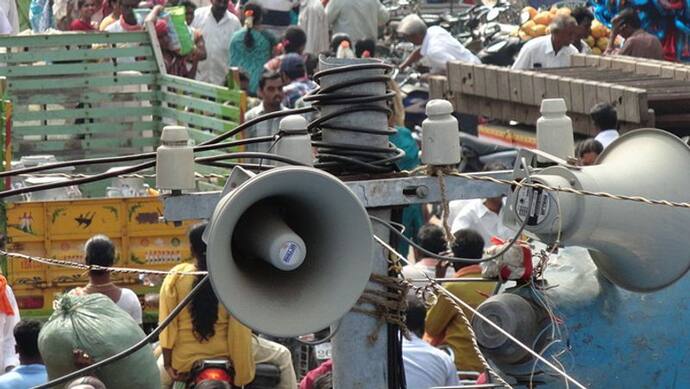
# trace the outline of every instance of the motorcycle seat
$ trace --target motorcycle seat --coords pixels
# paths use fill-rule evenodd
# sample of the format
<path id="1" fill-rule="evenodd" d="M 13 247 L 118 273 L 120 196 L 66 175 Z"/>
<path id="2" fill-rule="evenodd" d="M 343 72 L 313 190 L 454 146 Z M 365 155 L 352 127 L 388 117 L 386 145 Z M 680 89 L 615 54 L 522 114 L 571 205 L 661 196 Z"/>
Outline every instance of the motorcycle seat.
<path id="1" fill-rule="evenodd" d="M 256 371 L 255 378 L 253 382 L 245 386 L 248 389 L 267 389 L 274 388 L 280 383 L 280 379 L 281 373 L 279 367 L 275 365 L 267 363 L 260 363 L 256 365 Z"/>

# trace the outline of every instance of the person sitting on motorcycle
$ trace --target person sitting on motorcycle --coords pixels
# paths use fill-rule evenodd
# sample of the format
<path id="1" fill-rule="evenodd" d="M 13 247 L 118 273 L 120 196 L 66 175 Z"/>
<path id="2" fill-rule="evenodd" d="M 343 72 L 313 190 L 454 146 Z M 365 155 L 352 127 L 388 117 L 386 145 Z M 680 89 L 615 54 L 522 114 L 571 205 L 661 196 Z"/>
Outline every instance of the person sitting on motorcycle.
<path id="1" fill-rule="evenodd" d="M 253 355 L 251 330 L 232 317 L 220 303 L 208 281 L 195 296 L 191 302 L 160 334 L 160 345 L 162 349 L 162 364 L 164 369 L 161 373 L 161 380 L 164 386 L 169 386 L 173 381 L 184 381 L 195 361 L 207 359 L 230 358 L 234 371 L 234 384 L 240 386 L 253 382 L 255 374 L 255 364 Z M 164 320 L 201 280 L 203 276 L 192 277 L 171 273 L 164 280 L 160 291 L 159 320 Z M 191 228 L 189 235 L 191 251 L 196 263 L 183 263 L 173 267 L 172 272 L 207 271 L 206 256 L 206 245 L 201 236 L 208 223 L 201 223 Z"/>
<path id="2" fill-rule="evenodd" d="M 471 51 L 466 48 L 446 30 L 439 26 L 427 27 L 424 21 L 417 14 L 411 14 L 402 19 L 397 29 L 397 33 L 406 40 L 418 46 L 404 61 L 400 66 L 401 70 L 417 62 L 424 57 L 429 64 L 431 74 L 446 74 L 446 62 L 454 60 L 477 64 L 482 63 Z"/>

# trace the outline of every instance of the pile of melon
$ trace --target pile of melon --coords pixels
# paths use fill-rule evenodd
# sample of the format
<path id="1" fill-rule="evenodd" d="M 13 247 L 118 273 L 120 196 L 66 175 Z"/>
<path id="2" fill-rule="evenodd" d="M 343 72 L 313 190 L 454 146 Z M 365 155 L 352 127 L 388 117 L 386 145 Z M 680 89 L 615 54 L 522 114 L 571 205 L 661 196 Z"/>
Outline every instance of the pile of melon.
<path id="1" fill-rule="evenodd" d="M 549 34 L 549 25 L 554 17 L 561 15 L 570 15 L 572 9 L 565 7 L 558 8 L 553 7 L 549 10 L 538 10 L 533 7 L 528 6 L 522 10 L 523 16 L 527 21 L 521 25 L 518 31 L 518 35 L 521 39 L 526 41 L 533 38 Z M 585 40 L 592 50 L 592 54 L 601 54 L 607 47 L 610 33 L 609 29 L 598 21 L 594 20 L 591 27 L 591 35 Z"/>
<path id="2" fill-rule="evenodd" d="M 589 45 L 592 50 L 592 54 L 596 54 L 600 55 L 605 51 L 607 47 L 609 42 L 610 30 L 605 26 L 598 21 L 594 20 L 591 26 L 591 35 L 584 40 Z"/>

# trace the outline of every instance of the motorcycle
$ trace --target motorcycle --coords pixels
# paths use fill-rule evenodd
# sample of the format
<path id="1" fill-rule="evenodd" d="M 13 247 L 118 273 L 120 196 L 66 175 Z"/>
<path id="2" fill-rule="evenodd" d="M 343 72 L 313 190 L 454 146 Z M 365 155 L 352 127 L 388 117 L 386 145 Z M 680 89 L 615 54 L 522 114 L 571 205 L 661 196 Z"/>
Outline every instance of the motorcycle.
<path id="1" fill-rule="evenodd" d="M 233 381 L 234 371 L 230 361 L 222 359 L 214 359 L 212 360 L 202 360 L 195 362 L 190 372 L 189 379 L 187 380 L 185 388 L 189 389 L 193 389 L 202 382 L 210 380 L 225 382 L 229 384 L 232 388 L 236 388 Z M 270 364 L 263 363 L 256 365 L 255 379 L 249 384 L 244 386 L 245 389 L 275 389 L 280 383 L 280 378 L 281 374 L 280 370 L 277 366 Z"/>
<path id="2" fill-rule="evenodd" d="M 461 145 L 462 159 L 458 170 L 462 172 L 476 172 L 480 171 L 487 165 L 498 162 L 508 167 L 513 166 L 518 154 L 518 149 L 513 147 L 505 146 L 490 141 L 484 140 L 478 137 L 460 132 L 460 141 Z"/>

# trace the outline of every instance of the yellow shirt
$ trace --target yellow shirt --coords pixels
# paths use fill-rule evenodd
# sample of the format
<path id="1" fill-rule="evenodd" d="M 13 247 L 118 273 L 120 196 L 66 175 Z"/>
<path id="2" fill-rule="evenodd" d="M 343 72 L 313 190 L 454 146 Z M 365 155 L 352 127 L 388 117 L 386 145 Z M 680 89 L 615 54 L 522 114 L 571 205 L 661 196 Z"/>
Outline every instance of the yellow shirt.
<path id="1" fill-rule="evenodd" d="M 454 352 L 456 369 L 466 371 L 484 371 L 483 366 L 473 347 L 471 338 L 466 325 L 459 313 L 445 297 L 439 295 L 438 302 L 428 311 L 425 323 L 426 334 L 425 338 L 435 345 L 444 344 L 448 345 Z M 450 292 L 474 308 L 478 307 L 487 297 L 493 293 L 496 283 L 492 281 L 485 282 L 459 282 L 447 283 L 443 286 Z M 481 277 L 481 273 L 478 265 L 472 265 L 472 269 L 462 268 L 459 278 L 470 277 Z M 472 313 L 462 308 L 469 320 L 472 316 Z"/>
<path id="2" fill-rule="evenodd" d="M 193 333 L 191 313 L 188 305 L 161 333 L 159 339 L 162 348 L 172 349 L 172 367 L 180 372 L 189 372 L 194 362 L 201 359 L 222 358 L 229 358 L 235 371 L 235 384 L 240 386 L 252 382 L 255 374 L 255 364 L 253 359 L 252 340 L 251 330 L 229 315 L 225 308 L 219 303 L 218 314 L 218 319 L 215 325 L 215 334 L 207 341 L 201 342 L 197 340 Z M 161 287 L 159 310 L 159 320 L 163 320 L 192 289 L 195 277 L 191 276 L 167 275 Z M 198 270 L 194 264 L 184 263 L 176 266 L 172 270 L 185 272 Z"/>

